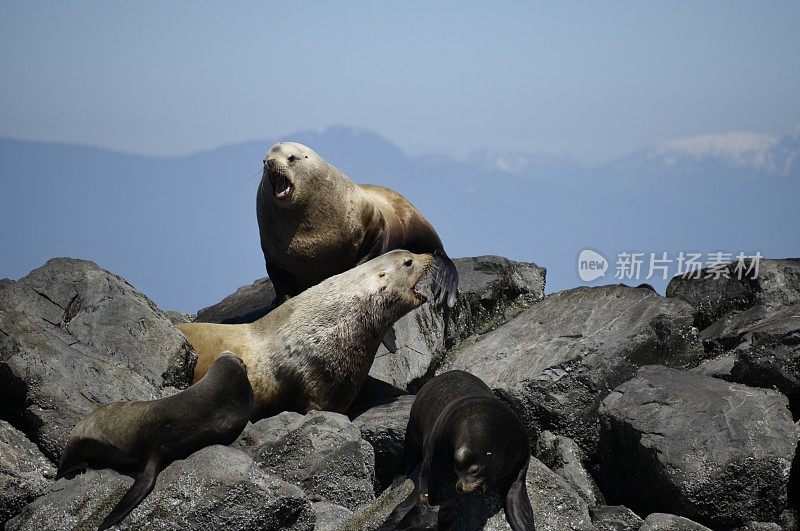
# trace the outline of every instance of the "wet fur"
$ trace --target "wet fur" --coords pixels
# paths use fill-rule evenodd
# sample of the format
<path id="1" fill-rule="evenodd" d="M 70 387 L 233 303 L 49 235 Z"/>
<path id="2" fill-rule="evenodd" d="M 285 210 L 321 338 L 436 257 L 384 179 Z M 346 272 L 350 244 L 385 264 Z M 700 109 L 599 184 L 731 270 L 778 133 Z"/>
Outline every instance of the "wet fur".
<path id="1" fill-rule="evenodd" d="M 495 397 L 489 387 L 477 377 L 462 371 L 450 371 L 435 378 L 422 387 L 413 405 L 406 433 L 400 474 L 395 479 L 395 486 L 407 478 L 413 478 L 415 486 L 411 494 L 395 508 L 381 527 L 382 531 L 418 528 L 422 523 L 431 521 L 434 506 L 439 506 L 438 525 L 442 529 L 451 527 L 454 487 L 457 479 L 454 456 L 459 448 L 491 450 L 491 457 L 486 457 L 484 452 L 476 452 L 487 471 L 485 477 L 490 487 L 496 489 L 503 496 L 506 518 L 514 531 L 530 531 L 535 529 L 532 510 L 525 480 L 530 459 L 530 448 L 526 432 L 515 414 Z"/>
<path id="2" fill-rule="evenodd" d="M 241 434 L 252 413 L 253 395 L 244 366 L 240 360 L 229 354 L 220 358 L 210 369 L 206 378 L 182 392 L 159 400 L 136 402 L 119 402 L 100 406 L 73 428 L 59 464 L 58 477 L 71 477 L 89 467 L 96 468 L 110 467 L 136 478 L 133 485 L 104 520 L 99 529 L 105 529 L 119 523 L 151 492 L 160 471 L 173 460 L 185 458 L 196 451 L 213 444 L 230 444 Z"/>

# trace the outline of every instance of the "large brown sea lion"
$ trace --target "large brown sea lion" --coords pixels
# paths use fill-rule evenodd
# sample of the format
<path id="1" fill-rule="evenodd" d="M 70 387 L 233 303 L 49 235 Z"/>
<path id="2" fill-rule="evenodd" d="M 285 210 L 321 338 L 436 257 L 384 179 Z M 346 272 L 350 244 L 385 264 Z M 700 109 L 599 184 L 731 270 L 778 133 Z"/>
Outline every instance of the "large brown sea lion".
<path id="1" fill-rule="evenodd" d="M 231 444 L 240 435 L 252 415 L 253 395 L 243 361 L 229 352 L 220 354 L 203 379 L 182 392 L 159 400 L 135 402 L 118 402 L 100 406 L 73 428 L 59 464 L 58 477 L 70 477 L 89 467 L 99 468 L 110 467 L 135 476 L 135 482 L 101 524 L 99 529 L 106 529 L 120 522 L 153 490 L 158 473 L 173 460 L 184 458 L 196 451 L 213 444 Z"/>
<path id="2" fill-rule="evenodd" d="M 274 283 L 277 304 L 334 275 L 338 274 L 394 249 L 404 249 L 412 252 L 433 254 L 436 260 L 436 269 L 433 280 L 433 294 L 437 304 L 445 302 L 451 307 L 456 303 L 458 280 L 457 270 L 445 251 L 440 238 L 432 226 L 415 207 L 400 194 L 380 186 L 355 184 L 343 173 L 305 145 L 291 142 L 280 142 L 271 147 L 264 159 L 263 175 L 257 196 L 257 212 L 261 243 L 268 274 Z"/>
<path id="3" fill-rule="evenodd" d="M 397 249 L 354 268 L 329 278 L 290 299 L 257 321 L 247 324 L 189 323 L 178 325 L 198 355 L 195 380 L 201 378 L 207 368 L 222 351 L 229 350 L 240 356 L 248 366 L 248 374 L 255 394 L 254 420 L 286 411 L 306 412 L 313 409 L 344 413 L 355 398 L 366 377 L 382 338 L 395 321 L 428 300 L 416 285 L 433 264 L 432 255 L 419 255 Z"/>

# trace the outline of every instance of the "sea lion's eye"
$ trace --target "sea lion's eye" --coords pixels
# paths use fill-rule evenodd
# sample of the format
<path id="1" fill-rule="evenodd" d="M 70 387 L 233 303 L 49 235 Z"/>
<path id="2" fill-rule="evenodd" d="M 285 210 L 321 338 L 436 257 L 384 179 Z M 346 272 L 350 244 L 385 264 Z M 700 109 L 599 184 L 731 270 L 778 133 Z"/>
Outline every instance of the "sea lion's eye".
<path id="1" fill-rule="evenodd" d="M 290 162 L 294 162 L 297 158 L 295 155 L 291 155 L 288 157 L 288 161 Z"/>
<path id="2" fill-rule="evenodd" d="M 413 259 L 410 258 L 406 260 L 405 259 L 404 264 L 406 267 L 410 267 L 413 263 Z"/>
<path id="3" fill-rule="evenodd" d="M 382 278 L 386 276 L 386 273 L 385 272 L 381 272 L 379 275 L 380 278 Z"/>

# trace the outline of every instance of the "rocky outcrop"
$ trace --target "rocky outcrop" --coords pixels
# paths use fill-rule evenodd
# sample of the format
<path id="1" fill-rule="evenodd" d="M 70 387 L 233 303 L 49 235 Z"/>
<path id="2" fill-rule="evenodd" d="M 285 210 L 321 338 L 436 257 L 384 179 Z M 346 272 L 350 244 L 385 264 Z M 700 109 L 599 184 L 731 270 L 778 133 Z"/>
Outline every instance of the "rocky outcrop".
<path id="1" fill-rule="evenodd" d="M 210 529 L 243 530 L 279 529 L 312 531 L 316 514 L 300 489 L 265 472 L 247 454 L 229 447 L 211 446 L 192 454 L 188 459 L 172 462 L 158 477 L 154 490 L 116 529 L 125 530 L 146 529 L 156 531 L 182 529 L 201 531 Z M 133 480 L 108 469 L 89 471 L 70 480 L 61 479 L 52 485 L 44 495 L 28 506 L 6 526 L 7 530 L 94 530 L 128 489 Z"/>
<path id="2" fill-rule="evenodd" d="M 739 349 L 738 357 L 730 372 L 730 380 L 752 386 L 778 390 L 788 397 L 790 406 L 795 419 L 800 418 L 800 343 L 793 345 L 787 345 L 780 342 L 759 339 Z"/>
<path id="3" fill-rule="evenodd" d="M 548 431 L 544 431 L 538 438 L 534 452 L 537 458 L 550 469 L 563 478 L 584 500 L 590 506 L 602 505 L 605 501 L 603 496 L 587 469 L 589 461 L 585 453 L 573 440 L 566 437 L 558 436 Z"/>
<path id="4" fill-rule="evenodd" d="M 26 505 L 41 495 L 55 477 L 56 469 L 42 454 L 37 447 L 20 432 L 4 421 L 0 421 L 0 494 L 0 526 L 17 513 Z"/>
<path id="5" fill-rule="evenodd" d="M 410 415 L 410 411 L 414 400 L 414 396 L 402 396 L 386 404 L 379 405 L 366 411 L 354 419 L 353 423 L 360 429 L 361 436 L 372 445 L 375 453 L 375 470 L 377 491 L 381 491 L 389 485 L 397 472 L 397 467 L 402 456 L 406 429 Z"/>
<path id="6" fill-rule="evenodd" d="M 613 388 L 629 379 L 641 365 L 656 363 L 678 366 L 696 364 L 702 356 L 702 350 L 692 326 L 692 309 L 686 302 L 662 297 L 647 289 L 618 286 L 604 286 L 595 288 L 579 288 L 555 294 L 536 304 L 500 328 L 463 344 L 453 352 L 441 370 L 462 369 L 481 377 L 522 418 L 533 441 L 545 429 L 574 439 L 592 455 L 596 447 L 599 428 L 596 411 L 600 402 Z"/>
<path id="7" fill-rule="evenodd" d="M 576 493 L 562 477 L 550 470 L 536 458 L 532 458 L 526 479 L 527 488 L 533 510 L 537 531 L 594 530 L 588 508 L 581 496 Z M 481 529 L 492 531 L 507 531 L 511 529 L 506 520 L 502 502 L 496 492 L 491 492 L 484 498 L 473 495 L 460 495 L 455 513 L 455 529 L 459 531 Z M 395 489 L 390 488 L 383 492 L 375 502 L 353 515 L 343 528 L 350 530 L 374 530 L 383 523 L 391 512 L 413 489 L 412 481 L 408 480 Z M 432 514 L 435 522 L 436 508 Z"/>
<path id="8" fill-rule="evenodd" d="M 262 470 L 298 486 L 314 501 L 325 501 L 354 510 L 374 499 L 374 456 L 372 446 L 361 438 L 360 431 L 345 416 L 330 412 L 312 411 L 305 415 L 287 412 L 249 424 L 243 433 L 233 446 L 253 457 Z"/>
<path id="9" fill-rule="evenodd" d="M 625 504 L 640 514 L 663 511 L 685 516 L 715 529 L 729 529 L 756 520 L 776 518 L 785 507 L 789 472 L 797 443 L 797 437 L 786 398 L 778 392 L 732 384 L 700 375 L 659 366 L 641 368 L 634 378 L 620 386 L 604 400 L 600 408 L 602 423 L 599 458 L 604 493 L 611 501 Z"/>
<path id="10" fill-rule="evenodd" d="M 710 529 L 686 518 L 669 514 L 661 513 L 653 513 L 646 518 L 643 525 L 640 527 L 640 531 L 711 531 Z"/>
<path id="11" fill-rule="evenodd" d="M 166 387 L 186 387 L 191 381 L 194 365 L 194 357 L 183 337 L 152 302 L 121 278 L 100 268 L 92 262 L 69 259 L 55 259 L 16 282 L 0 280 L 0 417 L 22 430 L 52 460 L 57 461 L 71 428 L 98 405 L 123 399 L 128 401 L 161 398 Z"/>
<path id="12" fill-rule="evenodd" d="M 638 531 L 644 522 L 641 518 L 628 508 L 623 506 L 598 506 L 589 508 L 593 524 L 597 531 Z"/>
<path id="13" fill-rule="evenodd" d="M 546 280 L 546 270 L 532 263 L 517 262 L 496 255 L 454 259 L 460 277 L 458 305 L 446 311 L 445 328 L 445 345 L 448 349 L 472 335 L 485 333 L 506 322 L 534 303 L 543 300 Z"/>
<path id="14" fill-rule="evenodd" d="M 712 269 L 704 269 L 698 272 L 675 277 L 670 282 L 667 288 L 667 296 L 685 300 L 695 308 L 696 326 L 701 329 L 710 325 L 728 313 L 747 310 L 757 305 L 772 307 L 779 307 L 800 302 L 800 259 L 766 260 L 759 260 L 757 265 L 749 259 L 742 264 L 734 262 Z"/>
<path id="15" fill-rule="evenodd" d="M 345 521 L 352 516 L 352 511 L 344 507 L 328 502 L 317 502 L 313 504 L 316 517 L 314 531 L 336 531 L 342 528 Z"/>

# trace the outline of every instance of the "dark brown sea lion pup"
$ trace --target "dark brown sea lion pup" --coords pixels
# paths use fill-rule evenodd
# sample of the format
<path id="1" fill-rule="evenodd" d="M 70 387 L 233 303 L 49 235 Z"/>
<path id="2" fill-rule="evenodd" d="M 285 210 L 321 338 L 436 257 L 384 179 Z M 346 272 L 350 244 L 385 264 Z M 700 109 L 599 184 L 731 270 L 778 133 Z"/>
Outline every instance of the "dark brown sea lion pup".
<path id="1" fill-rule="evenodd" d="M 530 459 L 530 447 L 526 432 L 516 415 L 492 393 L 491 389 L 480 379 L 466 372 L 456 370 L 437 376 L 422 387 L 413 404 L 407 428 L 401 470 L 405 469 L 405 476 L 398 476 L 395 482 L 414 475 L 412 471 L 419 465 L 414 491 L 389 516 L 381 530 L 425 528 L 429 526 L 431 506 L 441 505 L 438 518 L 439 529 L 449 529 L 452 524 L 450 511 L 445 506 L 452 508 L 452 488 L 464 493 L 485 494 L 489 488 L 495 488 L 504 499 L 506 519 L 514 531 L 530 531 L 535 529 L 532 509 L 526 487 L 526 476 Z"/>
<path id="2" fill-rule="evenodd" d="M 412 252 L 434 254 L 436 266 L 433 282 L 433 293 L 436 304 L 446 302 L 452 308 L 457 300 L 458 273 L 434 228 L 413 205 L 398 193 L 380 186 L 355 184 L 343 173 L 305 145 L 291 142 L 280 142 L 271 147 L 265 156 L 263 174 L 257 196 L 257 213 L 261 243 L 268 274 L 275 288 L 277 304 L 332 276 L 343 272 L 394 249 L 404 249 Z M 390 336 L 387 340 L 387 347 L 395 351 Z"/>
<path id="3" fill-rule="evenodd" d="M 106 529 L 120 522 L 152 491 L 158 475 L 171 461 L 188 457 L 191 453 L 213 444 L 230 445 L 242 432 L 251 416 L 253 404 L 253 393 L 247 377 L 247 370 L 242 360 L 229 352 L 225 352 L 215 361 L 201 381 L 181 392 L 158 400 L 134 402 L 118 402 L 100 406 L 73 428 L 59 464 L 58 477 L 71 477 L 89 467 L 98 468 L 110 467 L 133 475 L 135 482 L 101 524 L 99 529 Z"/>
<path id="4" fill-rule="evenodd" d="M 290 299 L 254 323 L 238 324 L 190 323 L 178 325 L 198 356 L 194 379 L 200 379 L 209 365 L 223 350 L 233 351 L 246 362 L 255 398 L 253 420 L 287 411 L 306 412 L 310 410 L 323 410 L 344 413 L 353 401 L 367 376 L 382 338 L 395 321 L 428 300 L 416 285 L 433 264 L 432 255 L 419 255 L 397 249 L 354 268 L 329 278 Z"/>

